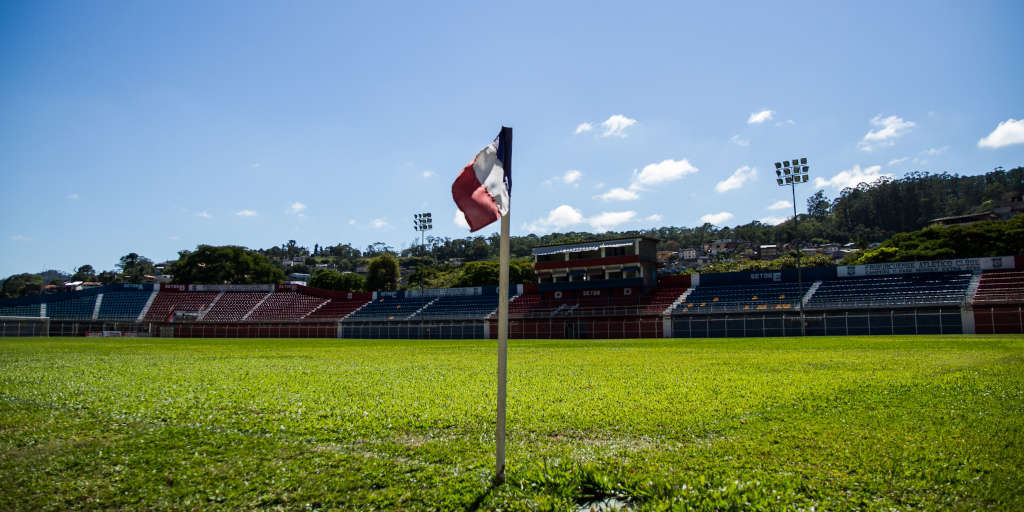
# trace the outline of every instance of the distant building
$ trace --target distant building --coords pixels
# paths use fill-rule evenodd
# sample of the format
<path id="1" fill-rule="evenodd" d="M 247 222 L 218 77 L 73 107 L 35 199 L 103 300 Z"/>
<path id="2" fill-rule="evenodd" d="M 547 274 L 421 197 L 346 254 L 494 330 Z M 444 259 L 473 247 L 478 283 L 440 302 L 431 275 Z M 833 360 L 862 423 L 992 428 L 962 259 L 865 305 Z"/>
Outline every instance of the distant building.
<path id="1" fill-rule="evenodd" d="M 535 270 L 540 288 L 560 289 L 615 286 L 654 286 L 658 265 L 656 246 L 658 240 L 650 237 L 628 237 L 624 238 L 569 244 L 546 245 L 534 248 Z"/>
<path id="2" fill-rule="evenodd" d="M 767 245 L 760 245 L 759 249 L 758 254 L 761 259 L 774 259 L 779 255 L 778 246 L 773 244 Z"/>
<path id="3" fill-rule="evenodd" d="M 745 252 L 746 249 L 752 249 L 753 243 L 748 241 L 729 239 L 718 239 L 720 240 L 715 240 L 708 244 L 705 244 L 704 248 L 706 252 L 714 256 L 722 254 L 737 252 Z"/>
<path id="4" fill-rule="evenodd" d="M 947 226 L 956 225 L 964 225 L 971 224 L 976 222 L 994 220 L 1007 220 L 1023 213 L 1024 213 L 1024 196 L 1018 196 L 1011 199 L 1009 203 L 982 212 L 963 215 L 938 218 L 931 220 L 931 223 L 936 223 Z"/>

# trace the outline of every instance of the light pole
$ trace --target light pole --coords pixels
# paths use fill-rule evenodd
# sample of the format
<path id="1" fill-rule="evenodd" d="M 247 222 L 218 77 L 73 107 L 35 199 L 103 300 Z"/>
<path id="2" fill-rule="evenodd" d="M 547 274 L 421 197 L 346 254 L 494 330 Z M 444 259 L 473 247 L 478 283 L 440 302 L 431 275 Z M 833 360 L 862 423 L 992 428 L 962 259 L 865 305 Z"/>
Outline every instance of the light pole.
<path id="1" fill-rule="evenodd" d="M 802 254 L 798 241 L 798 223 L 795 194 L 795 185 L 803 183 L 807 183 L 809 179 L 809 168 L 806 156 L 798 159 L 787 160 L 782 162 L 775 162 L 778 187 L 790 186 L 792 193 L 794 219 L 794 238 L 793 242 L 797 250 L 796 260 L 798 273 L 798 289 L 799 297 L 798 308 L 800 315 L 801 335 L 806 336 L 806 324 L 803 306 L 802 273 L 801 260 Z"/>
<path id="2" fill-rule="evenodd" d="M 414 229 L 421 233 L 421 251 L 424 247 L 424 236 L 426 231 L 432 229 L 432 214 L 428 211 L 423 213 L 418 213 L 414 215 Z"/>

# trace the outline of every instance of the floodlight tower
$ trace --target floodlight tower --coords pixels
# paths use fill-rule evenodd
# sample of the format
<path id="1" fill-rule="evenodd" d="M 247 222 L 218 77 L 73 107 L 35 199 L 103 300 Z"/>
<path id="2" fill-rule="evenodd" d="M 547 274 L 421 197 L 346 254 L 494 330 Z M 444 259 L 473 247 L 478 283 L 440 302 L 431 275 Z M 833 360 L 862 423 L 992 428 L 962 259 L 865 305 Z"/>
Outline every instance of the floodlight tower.
<path id="1" fill-rule="evenodd" d="M 414 229 L 421 233 L 421 249 L 425 246 L 424 239 L 425 232 L 432 229 L 432 214 L 428 211 L 423 213 L 418 213 L 414 215 Z"/>
<path id="2" fill-rule="evenodd" d="M 792 193 L 794 219 L 794 238 L 793 242 L 797 249 L 798 290 L 800 295 L 798 305 L 800 315 L 801 335 L 806 336 L 806 324 L 803 303 L 802 274 L 801 260 L 802 254 L 797 240 L 798 232 L 798 224 L 795 194 L 795 185 L 803 183 L 807 183 L 809 179 L 809 168 L 806 156 L 801 158 L 775 163 L 777 178 L 777 185 L 781 187 L 790 186 Z"/>

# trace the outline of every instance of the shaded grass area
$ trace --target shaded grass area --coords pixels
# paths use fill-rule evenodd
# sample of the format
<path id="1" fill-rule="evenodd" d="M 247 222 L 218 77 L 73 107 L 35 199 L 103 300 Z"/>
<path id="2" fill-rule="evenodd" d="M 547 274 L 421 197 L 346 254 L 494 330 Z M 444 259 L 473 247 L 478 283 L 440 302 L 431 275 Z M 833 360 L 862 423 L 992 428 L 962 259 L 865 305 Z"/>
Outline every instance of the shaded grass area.
<path id="1" fill-rule="evenodd" d="M 404 510 L 569 510 L 599 504 L 651 510 L 905 509 L 1024 510 L 1024 338 L 991 336 L 776 339 L 511 341 L 509 363 L 509 460 L 507 484 L 492 488 L 495 354 L 493 341 L 300 340 L 2 339 L 0 345 L 0 510 L 136 509 Z"/>

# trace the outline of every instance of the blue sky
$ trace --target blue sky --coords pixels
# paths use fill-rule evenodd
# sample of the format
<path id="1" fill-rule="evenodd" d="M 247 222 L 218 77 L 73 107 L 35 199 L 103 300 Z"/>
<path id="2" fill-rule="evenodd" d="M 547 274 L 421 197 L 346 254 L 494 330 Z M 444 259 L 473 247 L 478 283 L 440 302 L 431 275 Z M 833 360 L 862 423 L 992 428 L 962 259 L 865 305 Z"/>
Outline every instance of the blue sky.
<path id="1" fill-rule="evenodd" d="M 1019 2 L 823 2 L 710 6 L 700 3 L 570 3 L 200 2 L 3 2 L 0 7 L 0 188 L 0 275 L 54 268 L 70 271 L 83 263 L 107 270 L 131 250 L 161 262 L 201 243 L 269 247 L 293 238 L 303 245 L 349 242 L 361 248 L 378 240 L 403 248 L 414 240 L 412 214 L 433 211 L 435 236 L 464 237 L 469 231 L 457 225 L 449 185 L 462 167 L 507 124 L 515 128 L 512 233 L 615 229 L 779 221 L 787 216 L 789 191 L 773 185 L 772 162 L 806 155 L 818 185 L 799 189 L 797 206 L 820 187 L 832 198 L 844 184 L 917 170 L 975 174 L 1024 164 L 1023 4 Z"/>

